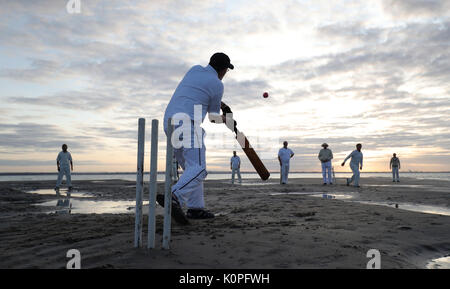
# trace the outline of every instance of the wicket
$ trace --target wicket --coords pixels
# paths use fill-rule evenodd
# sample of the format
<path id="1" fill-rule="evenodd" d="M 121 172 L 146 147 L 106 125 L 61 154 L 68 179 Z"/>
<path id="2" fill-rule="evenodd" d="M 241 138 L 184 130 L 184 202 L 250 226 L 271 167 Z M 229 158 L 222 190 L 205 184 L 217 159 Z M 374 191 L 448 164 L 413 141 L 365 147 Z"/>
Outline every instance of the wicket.
<path id="1" fill-rule="evenodd" d="M 164 218 L 163 237 L 163 241 L 162 245 L 163 249 L 169 249 L 170 245 L 171 232 L 170 227 L 171 229 L 171 213 L 172 195 L 171 188 L 172 178 L 171 176 L 173 172 L 172 168 L 173 162 L 173 149 L 171 141 L 171 138 L 173 130 L 173 126 L 170 117 L 168 120 L 167 134 L 168 134 L 167 140 L 166 153 L 166 160 L 165 183 L 165 195 Z"/>
<path id="2" fill-rule="evenodd" d="M 155 224 L 156 226 L 155 218 L 156 204 L 157 182 L 157 172 L 158 138 L 158 120 L 153 118 L 152 123 L 151 146 L 151 155 L 150 164 L 151 162 L 150 170 L 149 193 L 149 201 L 148 224 L 148 249 L 155 248 Z"/>
<path id="3" fill-rule="evenodd" d="M 145 134 L 145 118 L 140 118 L 138 122 L 138 142 L 137 165 L 136 192 L 136 198 L 135 221 L 135 230 L 134 247 L 136 248 L 142 246 L 142 231 L 143 215 L 142 211 L 143 189 L 143 183 L 144 161 L 144 156 Z"/>
<path id="4" fill-rule="evenodd" d="M 149 200 L 148 223 L 148 240 L 147 249 L 155 248 L 155 231 L 156 223 L 155 219 L 157 186 L 157 167 L 158 145 L 158 125 L 159 123 L 157 119 L 152 119 L 150 165 Z M 142 211 L 143 191 L 144 159 L 145 127 L 145 118 L 140 118 L 138 124 L 138 148 L 137 165 L 136 194 L 135 229 L 135 239 L 134 248 L 142 247 L 142 233 L 143 215 Z M 162 249 L 170 249 L 171 229 L 171 201 L 172 195 L 171 191 L 173 168 L 172 170 L 173 150 L 171 139 L 173 129 L 170 118 L 168 121 L 169 125 L 167 131 L 166 161 L 165 182 L 165 196 L 164 217 L 163 238 Z"/>

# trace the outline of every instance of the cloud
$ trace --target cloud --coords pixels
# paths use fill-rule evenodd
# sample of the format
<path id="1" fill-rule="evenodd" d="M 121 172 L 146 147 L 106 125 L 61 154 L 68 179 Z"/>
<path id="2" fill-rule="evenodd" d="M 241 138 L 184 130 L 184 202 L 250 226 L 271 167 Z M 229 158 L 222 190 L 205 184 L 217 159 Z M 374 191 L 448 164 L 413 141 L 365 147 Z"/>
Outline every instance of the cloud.
<path id="1" fill-rule="evenodd" d="M 449 151 L 450 67 L 448 1 L 386 1 L 377 9 L 363 1 L 351 1 L 344 5 L 334 5 L 325 0 L 312 3 L 262 1 L 258 4 L 242 1 L 82 1 L 82 14 L 70 15 L 65 10 L 65 1 L 42 1 L 7 1 L 2 5 L 0 29 L 1 51 L 0 80 L 5 88 L 0 94 L 2 104 L 0 119 L 0 154 L 13 153 L 23 150 L 53 152 L 64 140 L 80 151 L 89 152 L 101 147 L 107 154 L 120 155 L 124 161 L 134 150 L 138 117 L 153 118 L 161 119 L 170 97 L 186 71 L 194 64 L 206 65 L 211 54 L 217 51 L 227 52 L 237 67 L 224 78 L 225 99 L 238 117 L 239 126 L 253 137 L 261 130 L 289 140 L 299 161 L 293 164 L 293 170 L 316 168 L 316 151 L 322 142 L 332 143 L 337 154 L 344 155 L 358 142 L 363 142 L 375 159 L 393 148 L 409 149 L 417 155 L 420 147 L 435 147 L 438 154 L 447 155 Z M 226 166 L 228 161 L 228 146 L 207 153 L 214 166 Z M 265 90 L 271 94 L 265 101 L 260 97 Z M 277 169 L 276 159 L 267 166 Z M 160 132 L 160 142 L 164 143 L 164 135 Z M 19 115 L 27 115 L 26 122 Z"/>
<path id="2" fill-rule="evenodd" d="M 67 131 L 65 131 L 55 125 L 32 123 L 19 123 L 17 124 L 0 124 L 0 148 L 14 152 L 33 152 L 40 153 L 53 151 L 61 147 L 62 143 L 66 143 L 70 144 L 70 147 L 82 151 L 88 149 L 93 145 L 98 144 L 95 138 L 83 135 L 74 135 Z"/>
<path id="3" fill-rule="evenodd" d="M 450 6 L 450 2 L 445 0 L 383 0 L 383 7 L 384 11 L 396 18 L 403 18 L 410 19 L 414 17 L 430 17 L 449 16 Z"/>
<path id="4" fill-rule="evenodd" d="M 0 166 L 11 167 L 27 167 L 52 166 L 56 168 L 56 158 L 55 156 L 55 160 L 40 160 L 18 159 L 0 159 Z M 74 161 L 77 166 L 81 166 L 98 165 L 98 161 Z"/>

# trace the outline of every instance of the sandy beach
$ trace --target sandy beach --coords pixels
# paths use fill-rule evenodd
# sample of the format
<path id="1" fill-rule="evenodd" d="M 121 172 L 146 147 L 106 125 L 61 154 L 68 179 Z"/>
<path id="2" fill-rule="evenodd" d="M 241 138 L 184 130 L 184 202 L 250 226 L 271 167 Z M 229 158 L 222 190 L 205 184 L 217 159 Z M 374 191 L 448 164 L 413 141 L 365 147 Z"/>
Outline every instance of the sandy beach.
<path id="1" fill-rule="evenodd" d="M 218 215 L 214 220 L 192 220 L 190 225 L 184 227 L 173 222 L 171 247 L 170 251 L 161 250 L 162 224 L 162 208 L 158 206 L 157 225 L 157 249 L 148 251 L 146 247 L 147 220 L 144 216 L 144 248 L 133 249 L 134 215 L 132 207 L 118 213 L 82 213 L 83 202 L 90 202 L 96 211 L 96 204 L 110 204 L 131 205 L 135 199 L 135 183 L 121 180 L 93 181 L 77 181 L 71 199 L 73 206 L 70 214 L 56 213 L 58 198 L 64 199 L 65 193 L 58 197 L 52 191 L 54 181 L 0 182 L 0 268 L 65 268 L 67 263 L 66 252 L 70 249 L 77 249 L 81 252 L 81 268 L 181 268 L 185 269 L 208 268 L 244 269 L 251 268 L 285 269 L 306 268 L 349 268 L 364 269 L 369 260 L 366 256 L 368 249 L 378 249 L 381 254 L 381 268 L 425 268 L 429 260 L 450 255 L 450 215 L 444 215 L 450 211 L 450 182 L 442 180 L 423 180 L 403 178 L 401 183 L 393 183 L 389 178 L 363 178 L 359 189 L 346 186 L 344 179 L 339 179 L 337 185 L 322 186 L 320 179 L 290 179 L 289 185 L 279 186 L 277 178 L 265 183 L 258 180 L 244 180 L 243 185 L 232 185 L 226 180 L 205 181 L 205 187 L 207 208 Z M 440 214 L 410 211 L 413 207 L 436 209 Z M 163 183 L 158 183 L 158 191 L 163 193 Z M 148 200 L 148 188 L 144 193 L 144 200 Z M 322 194 L 330 194 L 331 198 L 324 198 Z"/>

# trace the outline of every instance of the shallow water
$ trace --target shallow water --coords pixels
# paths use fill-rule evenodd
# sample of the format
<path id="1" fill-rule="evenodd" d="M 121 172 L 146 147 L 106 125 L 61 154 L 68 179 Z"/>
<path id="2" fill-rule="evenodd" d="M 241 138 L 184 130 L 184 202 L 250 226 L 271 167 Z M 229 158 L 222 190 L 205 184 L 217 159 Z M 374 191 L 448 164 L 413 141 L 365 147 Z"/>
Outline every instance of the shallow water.
<path id="1" fill-rule="evenodd" d="M 268 185 L 279 185 L 279 182 L 263 181 L 264 180 L 259 181 L 251 180 L 244 180 L 243 178 L 242 183 L 239 183 L 236 179 L 234 184 L 231 183 L 231 180 L 222 181 L 219 183 L 223 184 L 241 186 L 249 186 Z"/>
<path id="2" fill-rule="evenodd" d="M 72 181 L 83 180 L 92 180 L 99 182 L 102 180 L 106 180 L 117 179 L 131 181 L 136 181 L 136 173 L 97 173 L 93 174 L 81 173 L 72 173 Z M 24 174 L 0 174 L 0 181 L 34 181 L 49 180 L 56 181 L 57 177 L 57 173 L 33 174 L 34 173 Z M 435 172 L 433 173 L 424 173 L 402 172 L 399 177 L 408 177 L 418 179 L 450 180 L 450 172 L 442 173 Z M 298 172 L 292 172 L 288 174 L 290 178 L 322 178 L 322 174 L 319 172 L 314 173 Z M 226 179 L 231 180 L 231 173 L 226 173 L 210 172 L 208 175 L 207 180 L 219 180 Z M 392 172 L 383 172 L 377 173 L 363 172 L 361 178 L 375 177 L 392 178 Z M 259 178 L 256 173 L 241 172 L 242 179 Z M 348 172 L 336 172 L 336 178 L 344 178 L 352 176 L 350 171 Z M 279 172 L 273 170 L 271 179 L 279 181 Z M 164 181 L 164 174 L 160 173 L 156 176 L 158 181 Z M 149 174 L 147 171 L 144 176 L 145 181 L 149 181 Z"/>
<path id="3" fill-rule="evenodd" d="M 398 209 L 424 213 L 442 215 L 450 216 L 450 208 L 446 207 L 427 205 L 408 203 L 399 203 L 385 202 L 363 201 L 357 201 L 357 202 L 366 204 L 388 206 L 388 207 L 397 208 L 398 205 Z"/>
<path id="4" fill-rule="evenodd" d="M 355 195 L 348 193 L 340 193 L 318 192 L 287 192 L 285 193 L 273 193 L 269 194 L 270 196 L 287 195 L 307 195 L 313 197 L 317 197 L 325 199 L 334 199 L 362 203 L 362 204 L 387 206 L 393 208 L 411 211 L 432 214 L 443 215 L 450 216 L 450 208 L 446 207 L 438 206 L 417 204 L 411 203 L 399 203 L 387 202 L 365 201 L 355 199 Z"/>
<path id="5" fill-rule="evenodd" d="M 268 194 L 271 196 L 286 195 L 321 195 L 325 193 L 323 192 L 280 192 L 276 193 L 272 193 Z"/>
<path id="6" fill-rule="evenodd" d="M 271 182 L 265 181 L 262 181 L 258 182 L 244 182 L 241 184 L 240 185 L 246 186 L 263 185 L 276 185 L 278 184 L 279 186 L 279 182 Z M 230 183 L 231 185 L 231 182 Z M 236 182 L 235 183 L 236 185 Z"/>
<path id="7" fill-rule="evenodd" d="M 279 192 L 277 193 L 270 193 L 271 196 L 286 195 L 304 195 L 326 199 L 337 199 L 342 200 L 351 199 L 355 197 L 351 194 L 330 193 L 328 192 Z"/>
<path id="8" fill-rule="evenodd" d="M 350 194 L 346 194 L 330 193 L 324 193 L 321 195 L 314 194 L 310 196 L 316 197 L 320 197 L 324 199 L 331 199 L 346 200 L 354 198 L 354 196 Z"/>
<path id="9" fill-rule="evenodd" d="M 395 184 L 396 183 L 392 184 L 364 184 L 364 186 L 384 187 L 397 187 L 414 188 L 431 188 L 434 186 L 430 185 L 420 185 L 414 184 L 416 185 L 410 184 L 412 185 L 399 184 Z"/>
<path id="10" fill-rule="evenodd" d="M 448 257 L 445 257 L 434 259 L 427 264 L 426 267 L 426 268 L 431 269 L 450 269 L 450 256 L 446 256 Z"/>
<path id="11" fill-rule="evenodd" d="M 43 195 L 44 195 L 65 196 L 70 194 L 71 197 L 84 198 L 89 198 L 94 196 L 91 193 L 87 192 L 74 191 L 60 190 L 58 192 L 53 189 L 40 189 L 36 190 L 26 191 L 26 193 L 29 193 Z"/>
<path id="12" fill-rule="evenodd" d="M 446 192 L 450 192 L 450 188 L 443 186 L 432 185 L 426 184 L 423 185 L 419 184 L 409 184 L 411 185 L 403 184 L 365 184 L 362 186 L 367 187 L 390 187 L 409 188 L 420 188 L 425 190 L 426 191 L 433 191 Z"/>
<path id="13" fill-rule="evenodd" d="M 135 201 L 109 201 L 87 200 L 82 199 L 60 198 L 61 199 L 49 201 L 42 203 L 36 205 L 40 206 L 44 206 L 49 207 L 49 211 L 46 213 L 62 213 L 85 214 L 121 214 L 125 213 L 134 214 L 135 212 Z M 143 201 L 143 213 L 146 214 L 148 213 L 148 202 Z"/>

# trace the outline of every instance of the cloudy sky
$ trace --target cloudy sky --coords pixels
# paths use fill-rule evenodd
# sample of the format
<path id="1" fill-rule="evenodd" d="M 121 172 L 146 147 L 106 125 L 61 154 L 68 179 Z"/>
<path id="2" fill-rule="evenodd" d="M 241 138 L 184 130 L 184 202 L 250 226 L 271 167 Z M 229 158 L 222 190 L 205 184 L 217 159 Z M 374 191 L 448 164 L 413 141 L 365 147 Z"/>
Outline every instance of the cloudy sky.
<path id="1" fill-rule="evenodd" d="M 387 171 L 391 153 L 397 153 L 405 170 L 436 171 L 450 171 L 450 1 L 425 0 L 345 1 L 157 1 L 81 0 L 81 13 L 67 13 L 67 0 L 27 1 L 0 1 L 0 172 L 50 172 L 55 170 L 55 160 L 62 143 L 67 143 L 74 159 L 76 171 L 91 172 L 135 171 L 136 167 L 137 121 L 140 116 L 147 119 L 146 167 L 148 171 L 150 124 L 153 118 L 162 119 L 164 110 L 174 90 L 186 71 L 195 64 L 207 65 L 210 56 L 217 51 L 227 52 L 236 68 L 223 79 L 225 91 L 223 100 L 230 105 L 241 130 L 247 135 L 270 170 L 278 170 L 276 153 L 283 140 L 287 140 L 296 154 L 291 164 L 291 171 L 319 171 L 317 156 L 321 143 L 327 142 L 334 153 L 337 171 L 349 171 L 338 165 L 358 141 L 362 143 L 365 160 L 364 171 Z M 205 124 L 208 170 L 227 170 L 233 149 L 242 155 L 243 170 L 251 170 L 251 166 L 224 125 Z M 164 139 L 161 127 L 159 168 L 164 169 Z M 261 98 L 264 91 L 271 93 L 268 99 Z"/>

